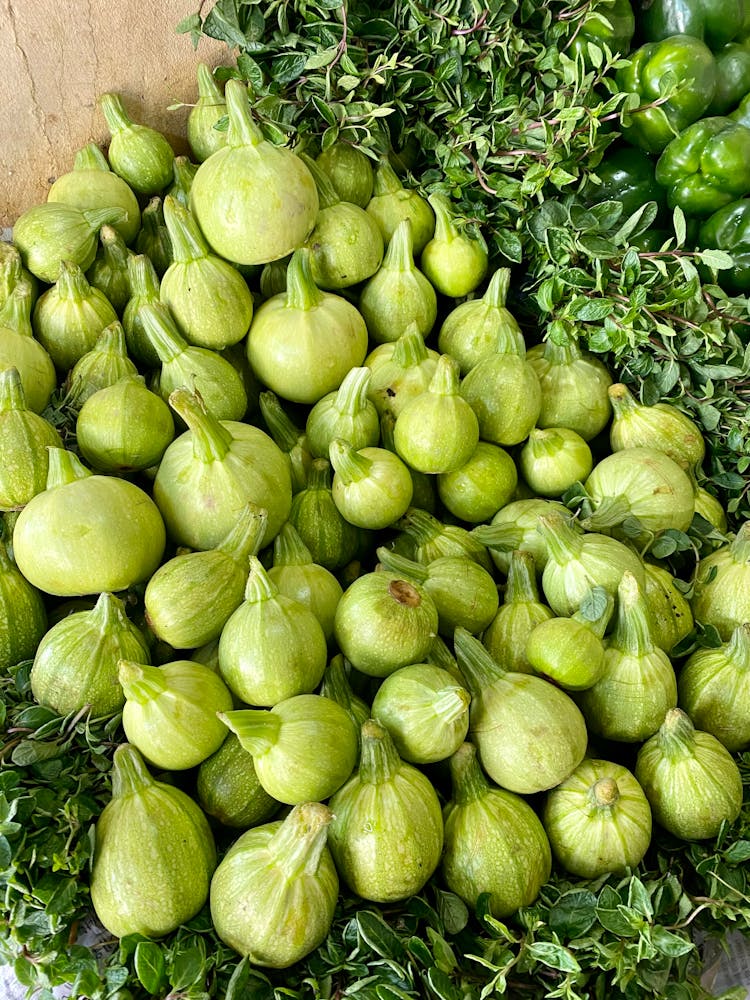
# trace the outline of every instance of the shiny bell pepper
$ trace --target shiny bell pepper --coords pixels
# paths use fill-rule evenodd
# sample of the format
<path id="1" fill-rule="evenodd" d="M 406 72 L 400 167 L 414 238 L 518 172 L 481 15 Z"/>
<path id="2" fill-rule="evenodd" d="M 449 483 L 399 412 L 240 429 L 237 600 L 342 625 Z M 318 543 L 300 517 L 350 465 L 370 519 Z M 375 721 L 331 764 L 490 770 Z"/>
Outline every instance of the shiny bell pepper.
<path id="1" fill-rule="evenodd" d="M 714 56 L 705 44 L 698 39 L 688 35 L 677 35 L 661 41 L 646 43 L 630 54 L 628 65 L 617 71 L 616 82 L 620 90 L 637 94 L 640 100 L 639 109 L 629 113 L 629 123 L 623 126 L 623 134 L 629 142 L 649 152 L 660 153 L 674 137 L 689 125 L 703 116 L 715 93 L 717 71 Z M 665 100 L 665 86 L 674 85 L 671 95 Z"/>
<path id="2" fill-rule="evenodd" d="M 728 117 L 735 121 L 745 125 L 750 126 L 750 93 L 748 93 L 740 102 L 736 109 L 729 114 Z"/>
<path id="3" fill-rule="evenodd" d="M 600 0 L 584 18 L 574 37 L 570 47 L 572 55 L 582 54 L 585 61 L 589 62 L 588 51 L 588 43 L 590 42 L 598 46 L 605 45 L 614 53 L 625 55 L 629 52 L 635 31 L 635 19 L 630 0 Z"/>
<path id="4" fill-rule="evenodd" d="M 657 41 L 681 34 L 693 36 L 703 41 L 714 51 L 741 34 L 745 27 L 746 15 L 746 0 L 641 0 L 638 16 L 640 28 L 645 41 Z"/>
<path id="5" fill-rule="evenodd" d="M 668 202 L 671 207 L 679 206 L 689 217 L 706 218 L 724 206 L 750 193 L 750 128 L 725 117 L 716 116 L 703 118 L 689 126 L 668 144 L 658 160 L 655 173 L 657 181 L 668 189 Z"/>
<path id="6" fill-rule="evenodd" d="M 734 267 L 718 271 L 718 281 L 725 290 L 733 294 L 750 294 L 750 198 L 743 198 L 728 204 L 707 218 L 700 227 L 698 241 L 701 248 L 718 248 L 730 253 L 734 261 Z"/>
<path id="7" fill-rule="evenodd" d="M 736 109 L 742 99 L 750 93 L 750 39 L 729 43 L 715 53 L 717 72 L 717 83 L 713 99 L 708 109 L 709 115 L 724 115 Z"/>
<path id="8" fill-rule="evenodd" d="M 588 204 L 612 200 L 621 202 L 623 209 L 621 221 L 625 220 L 646 203 L 650 201 L 656 201 L 660 216 L 666 208 L 666 191 L 655 179 L 655 162 L 646 152 L 631 146 L 623 146 L 608 154 L 593 171 L 599 179 L 600 183 L 587 182 L 582 191 L 583 200 Z"/>

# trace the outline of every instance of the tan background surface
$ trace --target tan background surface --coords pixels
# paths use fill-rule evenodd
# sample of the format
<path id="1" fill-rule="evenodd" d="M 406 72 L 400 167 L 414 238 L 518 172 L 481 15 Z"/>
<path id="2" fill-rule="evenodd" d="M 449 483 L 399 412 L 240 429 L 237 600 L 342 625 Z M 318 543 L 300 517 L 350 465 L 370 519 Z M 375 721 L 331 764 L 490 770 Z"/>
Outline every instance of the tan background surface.
<path id="1" fill-rule="evenodd" d="M 177 146 L 182 135 L 188 110 L 167 111 L 169 104 L 196 100 L 195 68 L 199 61 L 230 64 L 232 58 L 225 45 L 202 39 L 195 51 L 189 35 L 177 34 L 174 26 L 198 9 L 199 0 L 0 0 L 0 228 L 10 227 L 23 210 L 43 200 L 53 179 L 71 169 L 74 152 L 91 139 L 105 147 L 109 135 L 95 101 L 106 90 L 119 91 L 132 118 L 161 130 Z"/>

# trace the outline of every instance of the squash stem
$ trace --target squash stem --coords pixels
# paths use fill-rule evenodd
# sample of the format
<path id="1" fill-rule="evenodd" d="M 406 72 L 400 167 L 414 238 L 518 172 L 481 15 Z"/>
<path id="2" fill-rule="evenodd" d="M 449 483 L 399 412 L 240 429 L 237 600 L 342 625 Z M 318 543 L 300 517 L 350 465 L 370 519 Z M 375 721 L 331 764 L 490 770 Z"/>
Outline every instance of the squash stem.
<path id="1" fill-rule="evenodd" d="M 510 282 L 511 272 L 509 268 L 499 268 L 494 271 L 491 277 L 484 295 L 483 300 L 486 304 L 496 309 L 505 309 L 508 291 Z"/>
<path id="2" fill-rule="evenodd" d="M 732 661 L 733 665 L 738 669 L 745 670 L 750 670 L 750 623 L 744 623 L 734 629 L 725 647 L 725 655 L 727 659 Z"/>
<path id="3" fill-rule="evenodd" d="M 403 185 L 387 157 L 382 157 L 375 171 L 373 182 L 373 197 L 388 194 L 393 194 L 398 192 L 404 190 Z"/>
<path id="4" fill-rule="evenodd" d="M 415 270 L 415 265 L 413 251 L 412 225 L 410 219 L 404 218 L 397 224 L 387 248 L 380 269 L 401 272 L 409 272 Z"/>
<path id="5" fill-rule="evenodd" d="M 240 513 L 236 522 L 216 548 L 227 555 L 243 568 L 248 565 L 249 556 L 257 554 L 263 541 L 267 523 L 268 511 L 249 501 Z"/>
<path id="6" fill-rule="evenodd" d="M 112 172 L 104 154 L 97 144 L 93 142 L 89 142 L 76 153 L 73 166 L 73 171 L 92 170 L 97 170 L 105 172 Z"/>
<path id="7" fill-rule="evenodd" d="M 635 577 L 631 572 L 625 570 L 618 588 L 617 612 L 614 630 L 610 641 L 615 648 L 632 656 L 640 657 L 654 650 L 648 606 Z"/>
<path id="8" fill-rule="evenodd" d="M 340 414 L 354 417 L 360 413 L 366 408 L 368 401 L 368 393 L 371 377 L 371 369 L 367 367 L 357 367 L 351 369 L 344 378 L 335 396 L 335 409 Z"/>
<path id="9" fill-rule="evenodd" d="M 511 552 L 504 598 L 504 604 L 521 603 L 539 603 L 539 593 L 536 579 L 534 557 L 529 551 L 517 549 Z"/>
<path id="10" fill-rule="evenodd" d="M 12 411 L 24 411 L 28 409 L 20 373 L 16 367 L 11 367 L 0 371 L 0 412 Z"/>
<path id="11" fill-rule="evenodd" d="M 143 705 L 163 694 L 167 687 L 166 678 L 160 668 L 121 659 L 118 663 L 118 678 L 126 699 Z"/>
<path id="12" fill-rule="evenodd" d="M 470 694 L 460 686 L 456 685 L 446 687 L 436 693 L 431 706 L 439 725 L 450 725 L 466 714 L 470 701 Z"/>
<path id="13" fill-rule="evenodd" d="M 226 102 L 229 121 L 227 136 L 227 145 L 234 147 L 256 147 L 264 142 L 263 134 L 253 119 L 249 101 L 249 94 L 247 85 L 238 79 L 230 79 L 226 81 L 224 97 Z"/>
<path id="14" fill-rule="evenodd" d="M 620 793 L 616 780 L 611 777 L 604 777 L 595 782 L 590 791 L 590 799 L 593 805 L 598 809 L 610 809 L 615 806 L 620 797 Z"/>
<path id="15" fill-rule="evenodd" d="M 299 156 L 308 168 L 315 182 L 318 193 L 320 210 L 332 207 L 340 203 L 341 199 L 329 176 L 312 157 L 302 151 Z"/>
<path id="16" fill-rule="evenodd" d="M 122 744 L 116 748 L 113 755 L 112 778 L 112 798 L 114 799 L 136 794 L 142 794 L 144 790 L 155 784 L 155 782 L 138 750 L 130 744 Z"/>
<path id="17" fill-rule="evenodd" d="M 347 485 L 361 481 L 371 475 L 373 461 L 359 452 L 347 441 L 341 438 L 336 438 L 330 443 L 329 454 L 331 465 L 343 483 Z"/>
<path id="18" fill-rule="evenodd" d="M 435 214 L 435 226 L 434 239 L 441 242 L 450 243 L 461 235 L 455 223 L 449 199 L 445 195 L 435 192 L 429 195 L 427 199 Z"/>
<path id="19" fill-rule="evenodd" d="M 392 362 L 402 368 L 407 369 L 420 366 L 430 357 L 424 338 L 420 332 L 416 323 L 412 322 L 394 344 L 392 355 Z"/>
<path id="20" fill-rule="evenodd" d="M 274 540 L 273 551 L 273 566 L 307 566 L 313 564 L 312 554 L 291 522 L 286 522 L 282 527 Z"/>
<path id="21" fill-rule="evenodd" d="M 376 551 L 377 558 L 383 567 L 388 571 L 414 580 L 422 585 L 429 577 L 429 571 L 427 567 L 396 552 L 382 545 Z"/>
<path id="22" fill-rule="evenodd" d="M 198 96 L 198 103 L 202 105 L 211 106 L 226 106 L 226 101 L 224 96 L 217 83 L 213 73 L 209 66 L 206 63 L 202 62 L 198 64 L 196 72 Z"/>
<path id="23" fill-rule="evenodd" d="M 312 802 L 294 806 L 284 821 L 268 842 L 267 848 L 269 853 L 290 881 L 304 874 L 313 875 L 317 872 L 322 854 L 327 844 L 327 829 L 332 817 L 330 809 L 322 803 Z"/>
<path id="24" fill-rule="evenodd" d="M 166 195 L 163 202 L 164 218 L 172 245 L 173 261 L 180 263 L 185 263 L 209 257 L 209 248 L 192 215 L 178 200 L 171 195 Z"/>
<path id="25" fill-rule="evenodd" d="M 230 429 L 217 419 L 205 408 L 200 397 L 184 388 L 179 388 L 172 391 L 169 396 L 169 404 L 188 426 L 193 436 L 193 453 L 196 458 L 206 463 L 223 460 L 229 450 L 233 439 Z"/>
<path id="26" fill-rule="evenodd" d="M 267 709 L 239 709 L 233 711 L 217 713 L 218 718 L 237 736 L 243 748 L 254 757 L 258 757 L 268 752 L 277 743 L 281 725 L 281 721 L 278 715 Z"/>
<path id="27" fill-rule="evenodd" d="M 479 695 L 507 672 L 495 661 L 479 640 L 462 627 L 458 627 L 455 631 L 454 640 L 454 647 L 459 668 L 466 681 L 470 693 L 474 696 Z"/>
<path id="28" fill-rule="evenodd" d="M 124 107 L 121 97 L 115 93 L 110 92 L 102 94 L 99 98 L 99 105 L 111 135 L 127 130 L 133 127 L 133 121 L 127 113 Z"/>
<path id="29" fill-rule="evenodd" d="M 254 604 L 271 600 L 279 594 L 279 590 L 275 583 L 270 579 L 263 565 L 256 555 L 251 555 L 248 560 L 249 564 L 249 573 L 244 594 L 245 601 Z"/>
<path id="30" fill-rule="evenodd" d="M 490 786 L 479 764 L 476 748 L 472 743 L 464 742 L 449 759 L 449 765 L 452 787 L 451 797 L 453 802 L 459 805 L 465 805 L 483 798 L 490 791 Z"/>
<path id="31" fill-rule="evenodd" d="M 31 322 L 31 316 L 33 304 L 33 292 L 31 282 L 25 278 L 21 278 L 13 287 L 0 310 L 0 328 L 8 329 L 21 335 L 32 337 L 34 332 Z"/>
<path id="32" fill-rule="evenodd" d="M 434 373 L 427 390 L 434 395 L 449 396 L 455 396 L 459 395 L 460 379 L 460 365 L 451 355 L 443 354 L 438 359 Z"/>
<path id="33" fill-rule="evenodd" d="M 79 458 L 72 452 L 64 448 L 48 446 L 48 471 L 46 483 L 46 488 L 49 489 L 68 484 L 78 479 L 83 479 L 93 474 L 84 467 Z"/>
<path id="34" fill-rule="evenodd" d="M 361 754 L 359 772 L 360 782 L 367 784 L 381 784 L 386 782 L 396 775 L 402 764 L 401 759 L 389 732 L 372 719 L 368 719 L 363 725 L 361 731 Z"/>
<path id="35" fill-rule="evenodd" d="M 746 521 L 741 524 L 734 539 L 730 544 L 730 553 L 735 563 L 750 563 L 750 521 Z"/>
<path id="36" fill-rule="evenodd" d="M 300 248 L 293 253 L 287 268 L 287 286 L 285 300 L 285 307 L 305 312 L 312 310 L 321 304 L 323 300 L 323 293 L 315 284 L 313 276 L 309 250 L 305 248 Z"/>
<path id="37" fill-rule="evenodd" d="M 663 722 L 656 735 L 657 740 L 665 757 L 673 761 L 694 756 L 695 746 L 695 729 L 688 715 L 682 709 L 674 708 L 668 711 Z"/>

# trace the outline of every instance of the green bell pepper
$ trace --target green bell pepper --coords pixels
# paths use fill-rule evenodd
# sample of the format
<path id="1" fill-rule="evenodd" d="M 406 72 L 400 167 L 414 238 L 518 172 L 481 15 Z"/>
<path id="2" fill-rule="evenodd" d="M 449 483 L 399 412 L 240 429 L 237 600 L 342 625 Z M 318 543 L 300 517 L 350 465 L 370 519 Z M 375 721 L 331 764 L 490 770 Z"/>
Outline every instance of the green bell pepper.
<path id="1" fill-rule="evenodd" d="M 589 205 L 599 202 L 612 200 L 621 202 L 623 209 L 621 222 L 636 212 L 641 206 L 650 201 L 656 201 L 661 216 L 666 208 L 666 191 L 656 180 L 654 161 L 646 152 L 631 146 L 623 146 L 607 155 L 593 171 L 602 183 L 596 184 L 588 180 L 581 193 L 583 200 Z"/>
<path id="2" fill-rule="evenodd" d="M 598 46 L 606 45 L 612 53 L 619 53 L 626 56 L 629 51 L 635 31 L 635 19 L 630 0 L 599 0 L 582 21 L 570 45 L 571 55 L 575 56 L 581 53 L 585 62 L 589 63 L 588 42 Z"/>
<path id="3" fill-rule="evenodd" d="M 750 127 L 750 92 L 743 97 L 743 98 L 735 110 L 728 115 L 732 120 L 748 126 Z"/>
<path id="4" fill-rule="evenodd" d="M 724 206 L 750 193 L 750 128 L 729 118 L 716 116 L 703 118 L 689 126 L 667 145 L 656 164 L 655 179 L 668 189 L 668 202 L 671 209 L 678 205 L 689 217 L 706 218 Z"/>
<path id="5" fill-rule="evenodd" d="M 704 249 L 711 248 L 718 248 L 730 253 L 734 261 L 734 267 L 718 271 L 718 283 L 730 294 L 750 294 L 750 198 L 743 198 L 730 203 L 720 209 L 702 223 L 699 233 L 699 246 Z"/>
<path id="6" fill-rule="evenodd" d="M 620 90 L 637 94 L 640 100 L 639 109 L 629 113 L 629 123 L 623 126 L 623 134 L 629 142 L 649 152 L 660 153 L 674 137 L 689 125 L 703 116 L 715 93 L 717 71 L 714 56 L 705 44 L 692 36 L 681 34 L 660 41 L 646 43 L 630 54 L 628 65 L 618 70 L 615 80 Z M 669 84 L 670 95 L 664 101 L 664 89 Z"/>
<path id="7" fill-rule="evenodd" d="M 736 41 L 729 43 L 715 53 L 717 69 L 717 83 L 713 99 L 708 109 L 709 115 L 725 115 L 737 107 L 740 102 L 750 91 L 750 38 L 740 42 Z"/>
<path id="8" fill-rule="evenodd" d="M 679 34 L 690 35 L 703 41 L 714 51 L 739 36 L 745 26 L 745 0 L 641 0 L 641 9 L 638 13 L 639 25 L 644 41 L 659 41 Z"/>

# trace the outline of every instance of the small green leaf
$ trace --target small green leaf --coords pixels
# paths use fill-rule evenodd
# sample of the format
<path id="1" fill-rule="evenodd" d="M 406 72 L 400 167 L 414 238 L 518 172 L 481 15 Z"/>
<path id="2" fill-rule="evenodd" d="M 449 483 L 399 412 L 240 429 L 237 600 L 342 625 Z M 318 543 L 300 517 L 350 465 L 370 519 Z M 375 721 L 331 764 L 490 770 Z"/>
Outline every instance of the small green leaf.
<path id="1" fill-rule="evenodd" d="M 623 937 L 636 937 L 643 923 L 642 919 L 633 911 L 624 906 L 620 897 L 616 890 L 606 884 L 601 891 L 597 903 L 596 912 L 597 918 L 601 925 L 615 935 Z"/>
<path id="2" fill-rule="evenodd" d="M 6 836 L 0 834 L 0 873 L 6 872 L 11 869 L 13 857 L 13 852 Z"/>
<path id="3" fill-rule="evenodd" d="M 721 487 L 730 490 L 740 490 L 744 489 L 746 482 L 744 477 L 734 472 L 728 470 L 712 476 L 712 482 Z"/>
<path id="4" fill-rule="evenodd" d="M 652 555 L 658 559 L 665 559 L 674 554 L 677 550 L 677 544 L 675 539 L 665 534 L 663 534 L 656 538 L 650 549 Z"/>
<path id="5" fill-rule="evenodd" d="M 446 932 L 450 935 L 456 935 L 465 928 L 469 919 L 469 912 L 465 903 L 455 893 L 438 890 L 436 897 L 438 912 Z"/>
<path id="6" fill-rule="evenodd" d="M 530 943 L 526 947 L 526 953 L 535 960 L 546 966 L 560 971 L 572 973 L 580 972 L 580 965 L 570 950 L 561 945 L 550 942 L 539 941 Z"/>
<path id="7" fill-rule="evenodd" d="M 275 59 L 271 66 L 271 75 L 276 82 L 282 85 L 287 84 L 297 79 L 305 70 L 307 58 L 303 53 L 294 53 Z"/>
<path id="8" fill-rule="evenodd" d="M 354 91 L 360 84 L 360 77 L 348 74 L 343 74 L 337 81 L 338 86 L 343 90 L 348 91 Z"/>
<path id="9" fill-rule="evenodd" d="M 328 48 L 322 49 L 310 54 L 307 58 L 305 64 L 305 71 L 326 67 L 336 58 L 338 51 L 338 46 L 333 46 Z"/>
<path id="10" fill-rule="evenodd" d="M 714 268 L 718 270 L 723 270 L 733 268 L 735 264 L 734 259 L 730 253 L 719 249 L 710 248 L 699 251 L 696 255 L 700 261 L 708 267 Z"/>
<path id="11" fill-rule="evenodd" d="M 588 621 L 597 621 L 604 613 L 607 607 L 608 599 L 606 590 L 599 585 L 589 589 L 581 602 L 578 610 L 580 615 Z M 590 894 L 594 904 L 595 906 L 595 898 Z M 592 921 L 596 918 L 592 911 Z"/>
<path id="12" fill-rule="evenodd" d="M 680 207 L 676 206 L 673 211 L 673 215 L 672 219 L 676 238 L 677 246 L 684 246 L 687 234 L 685 214 Z"/>
<path id="13" fill-rule="evenodd" d="M 431 965 L 434 960 L 432 954 L 422 938 L 413 935 L 406 943 L 406 948 L 409 954 L 426 967 Z"/>
<path id="14" fill-rule="evenodd" d="M 368 910 L 357 911 L 356 918 L 358 931 L 362 938 L 373 951 L 385 958 L 398 959 L 403 956 L 404 948 L 402 941 L 392 928 L 387 924 L 379 914 Z"/>
<path id="15" fill-rule="evenodd" d="M 176 952 L 169 976 L 169 982 L 174 990 L 183 990 L 196 984 L 204 978 L 205 972 L 205 952 L 196 946 Z"/>
<path id="16" fill-rule="evenodd" d="M 457 967 L 456 957 L 452 948 L 445 940 L 434 928 L 427 927 L 427 935 L 434 954 L 434 960 L 437 967 L 446 973 L 452 972 Z"/>
<path id="17" fill-rule="evenodd" d="M 57 757 L 61 754 L 61 746 L 54 741 L 46 742 L 31 739 L 27 739 L 20 742 L 13 750 L 11 757 L 12 762 L 18 766 L 24 767 Z"/>
<path id="18" fill-rule="evenodd" d="M 251 56 L 246 53 L 240 53 L 237 60 L 237 67 L 241 74 L 242 78 L 247 81 L 254 92 L 258 92 L 264 87 L 264 76 L 262 68 Z M 228 127 L 225 124 L 224 131 Z"/>
<path id="19" fill-rule="evenodd" d="M 671 958 L 676 958 L 689 953 L 695 950 L 695 944 L 689 938 L 680 936 L 668 930 L 662 925 L 656 924 L 651 928 L 650 939 L 653 944 L 661 954 Z"/>
<path id="20" fill-rule="evenodd" d="M 653 909 L 649 893 L 645 885 L 639 878 L 633 877 L 630 881 L 628 891 L 628 906 L 648 920 L 653 916 Z"/>
<path id="21" fill-rule="evenodd" d="M 432 991 L 439 1000 L 462 1000 L 464 995 L 460 989 L 454 984 L 446 973 L 437 967 L 431 967 L 427 973 L 427 979 Z"/>
<path id="22" fill-rule="evenodd" d="M 158 994 L 165 978 L 165 965 L 163 951 L 159 945 L 151 941 L 140 941 L 136 947 L 134 957 L 134 966 L 137 977 L 146 991 L 151 994 Z"/>
<path id="23" fill-rule="evenodd" d="M 723 856 L 726 861 L 733 864 L 741 864 L 750 860 L 750 841 L 742 839 L 734 842 L 725 850 Z"/>
<path id="24" fill-rule="evenodd" d="M 583 322 L 593 322 L 600 321 L 611 314 L 614 308 L 614 303 L 611 299 L 599 298 L 581 298 L 574 300 L 571 309 L 571 313 L 574 317 Z"/>
<path id="25" fill-rule="evenodd" d="M 60 878 L 53 893 L 47 902 L 46 907 L 48 913 L 52 915 L 63 915 L 69 911 L 78 891 L 78 886 L 75 879 L 70 879 Z"/>
<path id="26" fill-rule="evenodd" d="M 245 956 L 235 966 L 229 981 L 224 1000 L 273 1000 L 274 990 L 269 980 L 258 970 L 253 968 Z"/>
<path id="27" fill-rule="evenodd" d="M 560 937 L 564 939 L 576 938 L 585 934 L 592 927 L 596 920 L 596 897 L 591 891 L 583 889 L 567 892 L 560 897 L 550 910 L 548 921 L 551 930 Z"/>

